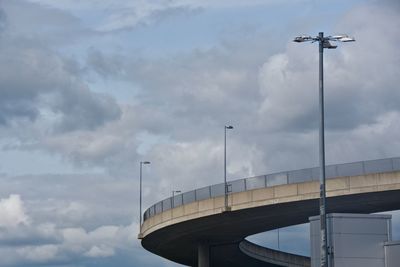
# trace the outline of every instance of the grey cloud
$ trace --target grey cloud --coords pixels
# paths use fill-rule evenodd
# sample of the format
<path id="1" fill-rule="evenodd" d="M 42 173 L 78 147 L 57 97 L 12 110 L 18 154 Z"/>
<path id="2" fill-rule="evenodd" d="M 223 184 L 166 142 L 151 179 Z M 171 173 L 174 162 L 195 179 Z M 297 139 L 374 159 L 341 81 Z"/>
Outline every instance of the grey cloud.
<path id="1" fill-rule="evenodd" d="M 38 111 L 32 104 L 29 100 L 25 100 L 19 99 L 20 100 L 9 101 L 11 100 L 1 101 L 0 103 L 1 107 L 0 110 L 1 114 L 0 119 L 0 124 L 4 125 L 9 123 L 9 121 L 15 118 L 26 118 L 32 121 L 35 120 L 38 115 Z"/>
<path id="2" fill-rule="evenodd" d="M 3 137 L 7 137 L 7 141 L 4 141 L 3 146 L 15 149 L 38 149 L 57 153 L 66 158 L 73 159 L 74 163 L 82 164 L 81 157 L 75 157 L 71 149 L 67 149 L 70 144 L 66 139 L 62 146 L 54 144 L 54 139 L 59 140 L 65 134 L 83 131 L 90 132 L 102 127 L 110 122 L 117 121 L 121 118 L 122 114 L 121 108 L 114 98 L 109 95 L 92 91 L 83 80 L 86 71 L 75 59 L 64 57 L 54 49 L 48 47 L 52 44 L 44 43 L 47 34 L 38 36 L 36 26 L 32 30 L 32 35 L 25 35 L 17 30 L 13 32 L 14 27 L 20 28 L 24 18 L 14 14 L 20 9 L 29 17 L 34 15 L 44 20 L 34 21 L 40 25 L 45 24 L 54 19 L 53 14 L 49 17 L 45 15 L 52 12 L 44 8 L 40 8 L 32 4 L 27 4 L 21 1 L 1 5 L 1 10 L 7 17 L 6 27 L 3 32 L 6 37 L 1 39 L 0 66 L 0 130 Z M 60 25 L 70 23 L 63 20 L 63 14 L 55 12 L 58 17 Z M 68 30 L 58 27 L 56 22 L 53 29 L 67 35 Z M 28 6 L 32 5 L 33 9 L 29 10 Z M 12 145 L 6 143 L 12 141 Z M 78 152 L 82 148 L 77 147 Z M 12 20 L 7 19 L 12 16 Z M 85 139 L 80 141 L 85 143 Z M 89 139 L 86 143 L 90 143 Z"/>
<path id="3" fill-rule="evenodd" d="M 80 129 L 94 129 L 109 121 L 118 120 L 121 115 L 121 110 L 114 98 L 104 94 L 91 92 L 90 89 L 83 85 L 78 84 L 74 85 L 76 86 L 58 94 L 56 104 L 53 103 L 52 110 L 57 113 L 61 111 L 62 117 L 59 128 L 62 132 Z"/>
<path id="4" fill-rule="evenodd" d="M 383 4 L 391 7 L 400 8 L 400 2 L 396 0 L 384 0 L 382 1 L 375 1 L 374 0 L 375 4 L 380 5 L 383 3 L 385 3 Z"/>
<path id="5" fill-rule="evenodd" d="M 4 32 L 13 37 L 23 36 L 24 37 L 21 41 L 34 43 L 57 48 L 66 45 L 70 45 L 86 38 L 97 34 L 93 31 L 86 28 L 82 23 L 80 19 L 65 11 L 50 7 L 50 5 L 40 5 L 22 0 L 17 0 L 13 1 L 3 1 L 1 4 L 1 9 L 7 20 L 4 28 Z M 70 37 L 74 35 L 74 39 Z"/>
<path id="6" fill-rule="evenodd" d="M 0 11 L 0 34 L 2 35 L 4 30 L 6 29 L 6 25 L 7 21 L 6 14 L 1 8 Z"/>
<path id="7" fill-rule="evenodd" d="M 131 30 L 139 26 L 146 26 L 164 21 L 172 16 L 188 14 L 193 14 L 193 12 L 198 12 L 200 7 L 191 3 L 181 3 L 174 1 L 159 1 L 155 2 L 141 1 L 128 2 L 102 1 L 87 1 L 80 3 L 74 2 L 72 5 L 70 2 L 39 0 L 29 0 L 37 6 L 40 6 L 43 10 L 46 6 L 48 10 L 56 11 L 58 13 L 76 11 L 88 11 L 95 12 L 97 15 L 92 26 L 92 30 L 101 34 L 113 34 L 120 31 Z"/>
<path id="8" fill-rule="evenodd" d="M 42 0 L 28 0 L 29 2 L 36 3 L 42 6 L 51 7 L 57 10 L 61 10 L 71 12 L 78 11 L 83 12 L 91 11 L 99 15 L 95 22 L 93 28 L 102 33 L 114 33 L 123 30 L 131 30 L 138 26 L 145 26 L 164 21 L 171 16 L 184 15 L 188 14 L 192 15 L 204 9 L 232 8 L 266 6 L 273 6 L 283 2 L 291 2 L 289 1 L 263 1 L 259 0 L 245 1 L 240 0 L 236 1 L 200 1 L 196 0 L 192 1 L 171 0 L 153 1 L 111 1 L 107 0 L 99 1 L 85 1 L 81 2 Z M 312 2 L 308 0 L 304 0 L 303 3 Z"/>
<path id="9" fill-rule="evenodd" d="M 66 131 L 71 131 L 79 129 L 94 129 L 108 121 L 118 119 L 121 114 L 120 108 L 113 98 L 103 94 L 92 92 L 80 78 L 84 70 L 79 68 L 79 64 L 68 58 L 65 59 L 45 45 L 35 41 L 43 38 L 30 36 L 22 37 L 23 33 L 13 32 L 13 28 L 22 28 L 17 18 L 7 22 L 5 30 L 7 37 L 2 39 L 0 56 L 1 68 L 0 82 L 1 88 L 1 110 L 0 123 L 7 126 L 15 120 L 26 120 L 34 122 L 43 117 L 45 113 L 59 120 L 47 130 Z M 33 16 L 33 12 L 38 18 L 45 17 L 47 13 L 40 9 L 35 9 L 36 11 L 27 10 L 24 2 L 18 1 L 13 4 L 5 4 L 1 9 L 7 18 L 14 17 L 17 10 L 23 10 Z M 32 34 L 39 32 L 36 28 L 32 30 Z M 34 20 L 39 24 L 46 22 Z M 59 24 L 68 24 L 63 20 Z M 53 16 L 47 19 L 52 20 Z M 59 26 L 54 26 L 59 30 Z M 62 33 L 66 34 L 64 29 Z"/>
<path id="10" fill-rule="evenodd" d="M 1 120 L 4 124 L 8 123 L 14 119 L 22 118 L 27 118 L 33 121 L 37 119 L 41 111 L 49 111 L 62 116 L 58 126 L 54 125 L 64 131 L 69 131 L 79 129 L 92 129 L 110 120 L 118 119 L 121 112 L 115 100 L 108 96 L 92 92 L 77 78 L 72 75 L 65 70 L 63 59 L 43 49 L 34 47 L 29 48 L 19 46 L 17 49 L 14 42 L 14 48 L 3 49 L 0 58 L 2 65 L 2 72 L 0 79 L 2 98 L 2 113 Z"/>
<path id="11" fill-rule="evenodd" d="M 316 165 L 317 159 L 318 90 L 317 47 L 312 44 L 293 44 L 288 38 L 286 47 L 269 39 L 271 35 L 267 33 L 241 33 L 235 32 L 235 38 L 226 38 L 221 45 L 205 50 L 199 50 L 162 59 L 150 59 L 103 54 L 99 50 L 93 55 L 95 59 L 87 64 L 109 79 L 126 79 L 141 88 L 136 98 L 137 102 L 130 111 L 135 114 L 131 130 L 144 129 L 151 134 L 167 137 L 168 141 L 150 152 L 154 159 L 172 149 L 180 149 L 180 144 L 199 149 L 208 142 L 217 147 L 221 145 L 221 128 L 228 122 L 236 126 L 231 138 L 238 147 L 256 147 L 260 164 L 246 169 L 248 175 L 290 168 L 298 168 Z M 355 131 L 364 125 L 379 125 L 379 120 L 389 111 L 398 111 L 399 94 L 396 89 L 398 82 L 398 65 L 399 55 L 397 51 L 398 35 L 393 34 L 399 22 L 397 14 L 386 7 L 358 7 L 336 25 L 338 33 L 343 29 L 356 36 L 356 43 L 342 44 L 334 51 L 325 51 L 326 126 L 329 132 L 336 132 L 335 139 L 327 140 L 333 144 L 344 141 L 343 137 L 336 139 L 338 135 L 346 135 L 346 131 Z M 382 30 L 391 35 L 383 43 L 369 38 Z M 206 168 L 218 172 L 217 164 L 212 167 L 207 162 L 197 169 Z M 341 161 L 340 152 L 330 155 L 330 161 Z M 364 20 L 367 15 L 380 22 L 372 25 Z M 366 157 L 378 157 L 377 152 L 370 151 Z M 206 173 L 198 172 L 199 177 L 210 176 L 211 171 Z M 236 171 L 233 176 L 247 175 L 244 171 Z M 185 176 L 173 171 L 178 180 Z M 352 153 L 351 159 L 361 159 Z M 268 51 L 261 44 L 269 44 Z M 393 154 L 386 149 L 386 155 Z M 181 143 L 174 147 L 173 142 Z M 245 163 L 249 159 L 241 158 Z M 181 169 L 181 165 L 174 167 Z"/>
<path id="12" fill-rule="evenodd" d="M 117 74 L 117 79 L 122 78 L 139 85 L 143 90 L 137 96 L 138 103 L 125 111 L 131 113 L 132 120 L 129 124 L 132 134 L 145 132 L 166 139 L 166 144 L 154 150 L 154 157 L 158 158 L 164 153 L 163 149 L 167 149 L 166 155 L 175 149 L 183 153 L 185 145 L 201 149 L 211 139 L 219 138 L 224 124 L 228 122 L 234 123 L 240 121 L 246 124 L 239 127 L 244 130 L 247 124 L 252 124 L 256 118 L 252 110 L 257 104 L 258 93 L 257 88 L 257 64 L 247 58 L 231 58 L 230 53 L 241 54 L 228 47 L 221 49 L 217 48 L 210 51 L 201 51 L 168 60 L 148 60 L 133 58 L 133 62 L 123 61 L 123 75 Z M 114 75 L 113 58 L 99 52 L 97 55 L 103 63 L 110 63 L 109 75 Z M 198 174 L 203 177 L 209 175 L 213 169 L 206 167 L 209 171 L 204 173 L 200 170 L 207 164 L 200 164 Z M 242 50 L 247 50 L 245 46 L 253 42 L 237 44 Z M 169 143 L 178 141 L 182 142 L 183 148 Z M 221 143 L 213 141 L 209 143 L 210 148 Z M 262 62 L 262 58 L 254 57 L 258 62 Z M 172 164 L 170 170 L 174 167 L 181 168 Z M 183 171 L 178 177 L 184 176 Z M 111 79 L 116 76 L 106 76 Z M 122 155 L 121 150 L 117 158 Z M 200 162 L 198 158 L 192 160 Z M 102 67 L 102 71 L 108 69 Z M 165 171 L 160 170 L 160 174 Z M 172 180 L 174 175 L 170 175 Z"/>
<path id="13" fill-rule="evenodd" d="M 256 73 L 257 63 L 253 62 L 247 62 L 231 57 L 230 53 L 239 52 L 215 48 L 209 51 L 199 51 L 189 55 L 164 61 L 145 62 L 139 61 L 130 66 L 127 75 L 142 86 L 146 91 L 142 96 L 144 101 L 154 110 L 158 110 L 165 113 L 181 127 L 177 129 L 168 129 L 178 135 L 180 130 L 183 135 L 176 136 L 180 139 L 198 137 L 197 133 L 209 131 L 209 127 L 216 127 L 234 119 L 243 121 L 247 117 L 250 121 L 254 109 L 258 104 L 258 97 Z M 187 129 L 198 129 L 185 134 Z"/>
<path id="14" fill-rule="evenodd" d="M 78 166 L 92 166 L 105 168 L 111 172 L 114 170 L 119 170 L 123 173 L 126 169 L 130 170 L 131 164 L 126 161 L 127 158 L 137 159 L 137 148 L 139 140 L 135 138 L 135 134 L 139 133 L 137 129 L 137 113 L 132 113 L 137 110 L 123 107 L 123 111 L 120 119 L 107 122 L 106 124 L 95 129 L 88 129 L 70 132 L 59 133 L 41 140 L 40 144 L 46 149 L 55 153 L 59 153 Z"/>
<path id="15" fill-rule="evenodd" d="M 342 53 L 340 57 L 331 56 L 333 63 L 327 71 L 327 75 L 332 75 L 330 81 L 332 85 L 331 94 L 326 96 L 332 98 L 331 108 L 333 115 L 347 123 L 351 120 L 353 127 L 363 124 L 374 123 L 381 114 L 390 111 L 398 111 L 400 106 L 396 105 L 400 99 L 400 94 L 397 89 L 398 79 L 400 72 L 398 65 L 400 58 L 396 43 L 400 40 L 396 30 L 400 25 L 400 20 L 397 12 L 390 8 L 383 6 L 365 6 L 354 10 L 343 19 L 336 27 L 341 30 L 345 28 L 356 36 L 357 41 L 349 46 L 341 44 Z M 365 24 L 365 17 L 378 23 Z M 341 70 L 334 66 L 341 66 Z M 347 114 L 343 111 L 348 110 Z"/>
<path id="16" fill-rule="evenodd" d="M 123 71 L 123 63 L 121 58 L 117 55 L 113 57 L 107 57 L 107 58 L 99 51 L 93 48 L 88 51 L 87 63 L 90 68 L 91 69 L 97 73 L 105 78 L 109 77 L 110 76 L 119 76 Z"/>
<path id="17" fill-rule="evenodd" d="M 0 227 L 0 246 L 18 247 L 23 246 L 36 246 L 46 244 L 59 244 L 62 240 L 62 236 L 56 232 L 52 225 L 42 225 L 37 228 L 33 228 L 29 226 L 25 225 L 20 225 L 14 228 L 10 228 Z"/>
<path id="18" fill-rule="evenodd" d="M 131 30 L 140 26 L 143 27 L 156 24 L 161 23 L 167 20 L 171 17 L 182 15 L 190 16 L 196 14 L 201 10 L 198 8 L 187 6 L 171 6 L 167 3 L 161 5 L 153 4 L 146 5 L 144 2 L 140 5 L 132 6 L 122 11 L 122 9 L 116 10 L 103 21 L 97 28 L 98 31 L 102 33 L 113 33 L 121 31 Z"/>

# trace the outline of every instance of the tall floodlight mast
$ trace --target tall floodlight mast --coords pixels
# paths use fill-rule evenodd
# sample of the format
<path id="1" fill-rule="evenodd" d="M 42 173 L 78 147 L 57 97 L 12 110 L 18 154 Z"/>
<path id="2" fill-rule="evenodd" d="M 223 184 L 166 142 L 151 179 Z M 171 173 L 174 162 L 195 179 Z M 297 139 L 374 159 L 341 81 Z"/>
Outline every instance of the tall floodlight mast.
<path id="1" fill-rule="evenodd" d="M 327 234 L 326 204 L 326 188 L 325 165 L 325 145 L 324 122 L 324 95 L 323 72 L 323 54 L 324 48 L 331 49 L 337 48 L 337 46 L 331 44 L 331 41 L 350 42 L 355 41 L 355 39 L 346 35 L 337 35 L 324 37 L 324 33 L 320 32 L 318 36 L 314 37 L 302 35 L 297 37 L 292 41 L 297 42 L 319 42 L 319 109 L 320 113 L 319 128 L 319 147 L 320 185 L 320 221 L 321 233 L 320 245 L 321 243 L 320 252 L 320 267 L 328 267 L 328 257 Z"/>

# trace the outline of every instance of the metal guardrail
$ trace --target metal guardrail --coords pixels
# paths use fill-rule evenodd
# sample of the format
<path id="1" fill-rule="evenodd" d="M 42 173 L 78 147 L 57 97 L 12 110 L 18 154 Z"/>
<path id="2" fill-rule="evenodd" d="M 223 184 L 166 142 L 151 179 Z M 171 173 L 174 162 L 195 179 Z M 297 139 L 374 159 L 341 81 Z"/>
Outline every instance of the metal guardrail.
<path id="1" fill-rule="evenodd" d="M 230 181 L 228 183 L 230 193 L 244 192 L 243 191 L 269 187 L 279 185 L 315 181 L 319 181 L 319 166 L 313 168 L 309 168 L 270 174 Z M 353 176 L 385 172 L 400 171 L 400 157 L 392 158 L 364 161 L 350 163 L 331 165 L 326 165 L 326 179 L 347 176 Z M 224 195 L 224 184 L 222 183 L 201 188 L 170 197 L 159 202 L 153 205 L 144 212 L 144 221 L 153 216 L 167 210 L 197 201 L 222 196 Z"/>

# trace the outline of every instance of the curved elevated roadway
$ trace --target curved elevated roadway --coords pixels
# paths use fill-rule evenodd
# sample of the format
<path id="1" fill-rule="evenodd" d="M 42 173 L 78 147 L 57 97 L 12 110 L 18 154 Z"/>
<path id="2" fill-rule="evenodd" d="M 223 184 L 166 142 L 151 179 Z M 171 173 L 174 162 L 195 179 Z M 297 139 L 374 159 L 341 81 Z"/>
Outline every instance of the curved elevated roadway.
<path id="1" fill-rule="evenodd" d="M 293 267 L 310 266 L 309 258 L 260 247 L 245 240 L 247 236 L 279 228 L 308 222 L 308 218 L 318 214 L 319 206 L 319 193 L 318 168 L 311 168 L 238 180 L 230 182 L 229 209 L 225 210 L 222 184 L 203 188 L 164 200 L 150 207 L 145 213 L 145 219 L 138 237 L 142 239 L 142 246 L 151 252 L 178 263 L 191 266 L 288 266 Z M 368 213 L 400 209 L 400 158 L 385 159 L 327 166 L 327 212 L 356 213 Z"/>

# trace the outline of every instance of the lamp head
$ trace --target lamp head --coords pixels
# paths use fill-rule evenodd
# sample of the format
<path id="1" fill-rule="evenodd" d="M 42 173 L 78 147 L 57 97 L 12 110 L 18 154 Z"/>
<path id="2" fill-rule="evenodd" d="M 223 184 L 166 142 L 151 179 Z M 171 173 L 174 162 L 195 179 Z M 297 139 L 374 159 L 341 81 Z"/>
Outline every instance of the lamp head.
<path id="1" fill-rule="evenodd" d="M 235 127 L 228 125 L 230 126 L 225 126 L 226 129 L 233 129 Z"/>
<path id="2" fill-rule="evenodd" d="M 330 40 L 344 42 L 353 42 L 356 40 L 352 37 L 347 36 L 349 35 L 343 34 L 342 35 L 338 35 L 330 36 L 327 38 Z"/>
<path id="3" fill-rule="evenodd" d="M 301 36 L 294 37 L 296 38 L 292 41 L 296 42 L 300 42 L 298 43 L 302 42 L 311 41 L 314 39 L 310 36 L 303 35 Z"/>
<path id="4" fill-rule="evenodd" d="M 323 48 L 332 49 L 338 48 L 337 47 L 337 45 L 332 45 L 328 40 L 324 40 L 323 43 Z"/>

